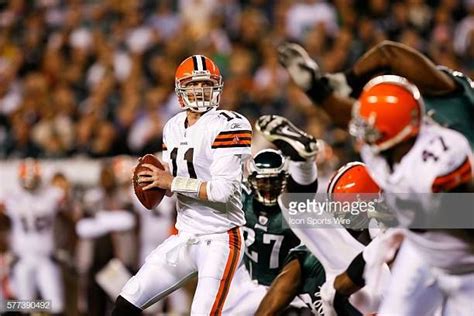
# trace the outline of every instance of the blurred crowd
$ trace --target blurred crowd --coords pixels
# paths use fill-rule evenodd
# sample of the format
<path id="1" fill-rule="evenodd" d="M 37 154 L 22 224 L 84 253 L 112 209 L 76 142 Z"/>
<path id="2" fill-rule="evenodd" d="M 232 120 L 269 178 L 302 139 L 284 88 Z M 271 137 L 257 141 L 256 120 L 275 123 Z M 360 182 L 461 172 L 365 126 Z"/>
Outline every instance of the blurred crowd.
<path id="1" fill-rule="evenodd" d="M 310 105 L 309 100 L 289 82 L 288 76 L 277 60 L 276 47 L 285 40 L 300 42 L 327 72 L 336 72 L 346 69 L 369 48 L 385 39 L 400 41 L 425 53 L 437 63 L 460 70 L 472 76 L 474 72 L 474 0 L 371 0 L 367 1 L 347 0 L 176 0 L 109 0 L 99 1 L 59 0 L 12 0 L 0 2 L 0 158 L 23 157 L 60 158 L 75 155 L 103 157 L 125 154 L 139 155 L 160 150 L 162 126 L 179 108 L 174 92 L 174 72 L 180 61 L 192 54 L 204 54 L 217 62 L 223 74 L 225 85 L 220 108 L 240 111 L 252 121 L 261 114 L 280 113 L 308 129 L 314 135 L 328 142 L 340 163 L 346 161 L 347 134 L 333 128 L 326 116 Z"/>

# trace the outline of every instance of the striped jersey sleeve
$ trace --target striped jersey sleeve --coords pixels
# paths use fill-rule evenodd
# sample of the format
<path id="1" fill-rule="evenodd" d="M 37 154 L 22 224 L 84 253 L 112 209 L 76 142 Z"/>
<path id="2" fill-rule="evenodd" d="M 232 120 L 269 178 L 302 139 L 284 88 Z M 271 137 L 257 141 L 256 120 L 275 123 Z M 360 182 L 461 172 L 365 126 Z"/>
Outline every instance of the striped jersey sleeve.
<path id="1" fill-rule="evenodd" d="M 242 147 L 250 147 L 251 145 L 252 131 L 243 129 L 241 130 L 223 131 L 218 134 L 212 144 L 213 149 L 221 148 Z"/>
<path id="2" fill-rule="evenodd" d="M 434 179 L 432 186 L 432 192 L 437 193 L 442 191 L 446 192 L 451 190 L 462 184 L 467 183 L 472 180 L 472 175 L 473 171 L 472 167 L 471 162 L 467 156 L 463 163 L 459 166 L 453 170 L 445 174 L 439 176 Z"/>
<path id="3" fill-rule="evenodd" d="M 235 154 L 250 155 L 250 150 L 252 138 L 252 127 L 248 120 L 242 115 L 236 112 L 223 110 L 217 111 L 218 128 L 214 133 L 213 139 L 211 141 L 211 149 L 215 155 L 226 155 L 230 153 Z"/>

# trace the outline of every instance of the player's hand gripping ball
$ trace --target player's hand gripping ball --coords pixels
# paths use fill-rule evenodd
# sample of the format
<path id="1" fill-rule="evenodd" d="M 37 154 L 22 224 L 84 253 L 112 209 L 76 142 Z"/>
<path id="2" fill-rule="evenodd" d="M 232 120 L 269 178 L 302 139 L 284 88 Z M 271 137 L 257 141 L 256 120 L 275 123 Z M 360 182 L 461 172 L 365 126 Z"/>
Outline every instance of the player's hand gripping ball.
<path id="1" fill-rule="evenodd" d="M 150 210 L 157 206 L 163 198 L 167 190 L 155 187 L 145 190 L 142 189 L 151 183 L 149 182 L 138 182 L 139 178 L 138 174 L 144 171 L 149 171 L 149 168 L 142 165 L 146 164 L 150 164 L 162 170 L 165 170 L 164 166 L 161 163 L 154 155 L 148 154 L 140 158 L 137 165 L 134 170 L 133 179 L 133 184 L 135 193 L 137 197 L 144 207 Z"/>

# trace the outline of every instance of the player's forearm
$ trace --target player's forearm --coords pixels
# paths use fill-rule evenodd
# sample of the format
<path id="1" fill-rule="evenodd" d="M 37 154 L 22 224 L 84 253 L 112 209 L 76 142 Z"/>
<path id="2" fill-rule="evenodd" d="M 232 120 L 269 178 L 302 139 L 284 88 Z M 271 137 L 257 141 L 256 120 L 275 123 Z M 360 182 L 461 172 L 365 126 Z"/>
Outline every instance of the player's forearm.
<path id="1" fill-rule="evenodd" d="M 211 173 L 211 179 L 203 184 L 200 190 L 200 197 L 204 197 L 209 201 L 221 203 L 226 203 L 234 196 L 236 192 L 240 191 L 240 186 L 241 184 L 243 159 L 241 155 L 231 154 L 227 154 L 216 155 L 210 169 Z"/>
<path id="2" fill-rule="evenodd" d="M 334 285 L 335 290 L 339 293 L 345 296 L 349 296 L 356 292 L 360 290 L 361 288 L 359 285 L 355 284 L 353 280 L 348 276 L 347 272 L 343 272 L 335 278 Z"/>
<path id="3" fill-rule="evenodd" d="M 270 315 L 274 315 L 278 314 L 286 308 L 296 296 L 301 282 L 301 269 L 299 261 L 296 259 L 288 263 L 272 283 L 267 293 L 261 302 L 255 314 L 259 316 Z"/>
<path id="4" fill-rule="evenodd" d="M 392 74 L 399 75 L 405 77 L 419 88 L 422 93 L 431 94 L 441 94 L 448 93 L 456 89 L 456 84 L 449 76 L 437 69 L 433 62 L 419 52 L 405 45 L 398 43 L 389 41 L 385 41 L 370 50 L 359 59 L 350 71 L 346 74 L 348 83 L 354 91 L 361 90 L 363 86 L 373 76 L 388 71 Z"/>
<path id="5" fill-rule="evenodd" d="M 176 177 L 171 187 L 171 192 L 178 193 L 193 197 L 197 197 L 201 200 L 224 203 L 226 203 L 237 189 L 238 189 L 239 183 L 235 181 L 223 180 L 219 179 L 219 180 L 202 181 L 198 179 L 185 178 L 181 177 Z"/>
<path id="6" fill-rule="evenodd" d="M 282 312 L 291 302 L 296 296 L 296 292 L 284 285 L 282 286 L 278 286 L 269 290 L 264 298 L 261 302 L 256 312 L 256 316 L 265 316 L 276 315 Z"/>
<path id="7" fill-rule="evenodd" d="M 240 183 L 234 180 L 220 179 L 216 179 L 210 181 L 206 183 L 206 187 L 205 189 L 208 201 L 223 203 L 227 203 L 234 193 L 240 189 Z"/>
<path id="8" fill-rule="evenodd" d="M 340 128 L 347 129 L 349 123 L 351 119 L 352 111 L 352 107 L 355 101 L 355 99 L 348 97 L 344 97 L 336 95 L 333 93 L 326 98 L 320 104 L 327 113 L 331 118 L 334 123 Z"/>

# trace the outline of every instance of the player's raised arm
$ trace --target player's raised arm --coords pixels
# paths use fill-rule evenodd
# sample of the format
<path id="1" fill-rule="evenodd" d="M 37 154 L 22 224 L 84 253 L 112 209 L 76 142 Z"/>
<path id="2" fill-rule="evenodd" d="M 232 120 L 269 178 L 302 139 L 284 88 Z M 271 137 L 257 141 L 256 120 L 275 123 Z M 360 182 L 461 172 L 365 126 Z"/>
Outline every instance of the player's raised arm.
<path id="1" fill-rule="evenodd" d="M 423 94 L 436 95 L 441 95 L 452 92 L 456 89 L 456 84 L 454 80 L 444 72 L 439 70 L 432 61 L 418 51 L 403 44 L 390 41 L 384 41 L 364 54 L 346 74 L 348 84 L 355 90 L 361 91 L 363 86 L 375 75 L 384 73 L 386 71 L 406 78 L 418 87 Z"/>
<path id="2" fill-rule="evenodd" d="M 340 95 L 335 93 L 332 84 L 322 73 L 316 62 L 312 60 L 304 48 L 297 44 L 291 43 L 285 43 L 278 48 L 279 61 L 288 71 L 293 80 L 308 96 L 315 104 L 322 107 L 328 114 L 336 125 L 342 128 L 346 129 L 351 118 L 351 110 L 355 99 L 345 96 Z"/>
<path id="3" fill-rule="evenodd" d="M 279 47 L 279 60 L 288 71 L 293 80 L 308 96 L 316 104 L 322 107 L 339 127 L 346 128 L 350 119 L 352 106 L 355 100 L 348 95 L 358 97 L 364 86 L 371 78 L 379 74 L 390 73 L 405 77 L 420 88 L 421 92 L 428 95 L 445 95 L 456 90 L 457 85 L 454 79 L 445 72 L 436 67 L 427 57 L 415 50 L 405 45 L 389 41 L 385 41 L 370 50 L 357 61 L 353 67 L 343 73 L 329 74 L 323 74 L 315 61 L 311 59 L 302 46 L 296 44 L 286 43 Z"/>

